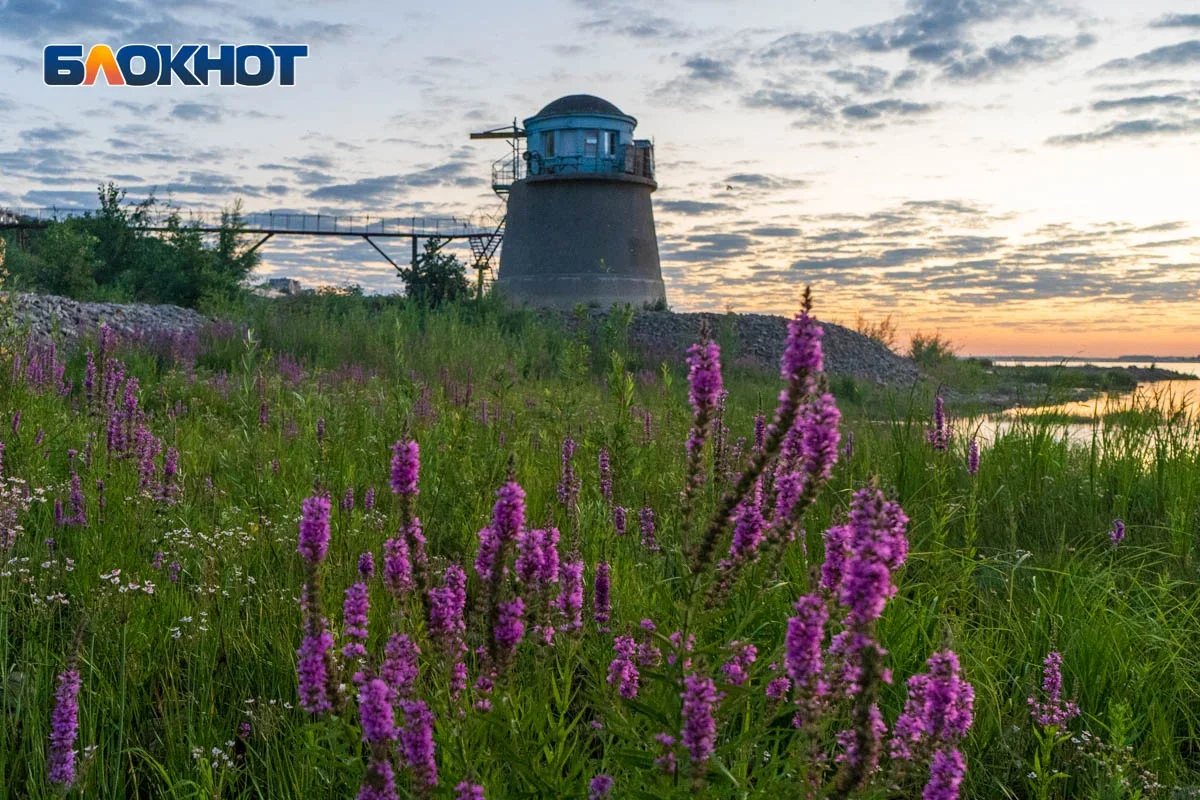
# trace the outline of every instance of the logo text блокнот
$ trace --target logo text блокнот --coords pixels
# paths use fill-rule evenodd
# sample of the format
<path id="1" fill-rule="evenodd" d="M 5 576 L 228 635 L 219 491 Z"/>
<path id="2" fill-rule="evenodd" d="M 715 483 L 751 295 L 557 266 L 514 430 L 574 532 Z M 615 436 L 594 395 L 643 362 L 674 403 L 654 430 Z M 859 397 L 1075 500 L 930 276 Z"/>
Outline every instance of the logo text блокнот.
<path id="1" fill-rule="evenodd" d="M 219 73 L 219 86 L 265 86 L 278 77 L 278 85 L 295 86 L 295 60 L 308 57 L 308 44 L 273 45 L 251 44 L 243 45 L 221 44 L 214 55 L 208 45 L 166 45 L 128 44 L 115 51 L 105 43 L 92 46 L 85 58 L 83 44 L 52 44 L 44 47 L 44 84 L 51 86 L 93 85 L 101 73 L 108 86 L 135 86 L 168 85 L 208 86 L 213 72 Z"/>

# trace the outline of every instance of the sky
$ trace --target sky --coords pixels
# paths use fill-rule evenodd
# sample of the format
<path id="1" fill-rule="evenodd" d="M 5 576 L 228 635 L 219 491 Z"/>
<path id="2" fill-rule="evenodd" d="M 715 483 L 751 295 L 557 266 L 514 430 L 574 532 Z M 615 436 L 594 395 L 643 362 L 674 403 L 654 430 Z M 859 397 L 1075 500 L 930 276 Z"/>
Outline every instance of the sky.
<path id="1" fill-rule="evenodd" d="M 490 187 L 490 164 L 505 153 L 504 141 L 469 141 L 469 133 L 524 119 L 561 94 L 586 93 L 604 97 L 638 119 L 637 136 L 655 140 L 658 186 L 653 203 L 669 304 L 678 310 L 792 313 L 806 284 L 814 288 L 820 317 L 848 324 L 891 316 L 902 334 L 941 332 L 965 353 L 1094 356 L 1200 354 L 1200 12 L 1186 0 L 840 0 L 632 2 L 609 0 L 387 2 L 310 0 L 288 2 L 0 0 L 0 206 L 93 206 L 96 184 L 112 179 L 134 198 L 153 193 L 185 209 L 220 209 L 241 197 L 246 210 L 492 218 L 503 209 Z M 308 43 L 292 87 L 46 87 L 42 79 L 42 48 L 47 44 Z M 370 291 L 399 291 L 394 270 L 362 240 L 274 238 L 263 247 L 262 277 L 291 276 L 311 285 L 357 283 Z M 407 258 L 407 241 L 381 244 L 399 261 Z"/>

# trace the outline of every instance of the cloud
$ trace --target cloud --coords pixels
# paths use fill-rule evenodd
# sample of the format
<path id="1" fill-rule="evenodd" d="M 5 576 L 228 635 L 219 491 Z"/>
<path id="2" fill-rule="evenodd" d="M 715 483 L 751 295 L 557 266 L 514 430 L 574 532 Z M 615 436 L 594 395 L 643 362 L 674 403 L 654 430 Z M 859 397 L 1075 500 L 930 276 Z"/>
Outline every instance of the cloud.
<path id="1" fill-rule="evenodd" d="M 21 131 L 20 136 L 31 143 L 53 144 L 62 142 L 83 135 L 83 131 L 68 126 L 58 122 L 52 127 L 42 127 L 29 129 Z"/>
<path id="2" fill-rule="evenodd" d="M 937 108 L 933 105 L 896 99 L 886 99 L 866 104 L 857 104 L 844 107 L 840 112 L 845 118 L 857 121 L 866 120 L 876 120 L 886 116 L 910 116 L 926 114 Z"/>
<path id="3" fill-rule="evenodd" d="M 742 104 L 749 108 L 759 108 L 783 111 L 798 117 L 794 124 L 801 126 L 816 126 L 826 124 L 834 119 L 833 99 L 814 92 L 797 93 L 790 90 L 768 86 L 742 97 Z"/>
<path id="4" fill-rule="evenodd" d="M 1189 65 L 1195 63 L 1200 63 L 1200 40 L 1188 40 L 1177 44 L 1160 47 L 1140 54 L 1132 58 L 1115 59 L 1101 65 L 1098 69 L 1109 71 L 1148 69 Z"/>
<path id="5" fill-rule="evenodd" d="M 658 207 L 665 211 L 690 216 L 736 211 L 740 210 L 738 207 L 727 203 L 690 200 L 668 200 L 658 202 Z"/>
<path id="6" fill-rule="evenodd" d="M 1138 139 L 1161 136 L 1200 133 L 1200 118 L 1181 120 L 1164 120 L 1147 118 L 1114 123 L 1094 131 L 1076 134 L 1053 136 L 1046 140 L 1047 144 L 1061 146 L 1085 144 L 1116 140 Z"/>
<path id="7" fill-rule="evenodd" d="M 723 182 L 728 186 L 751 188 L 761 190 L 779 190 L 801 188 L 809 185 L 809 181 L 759 173 L 738 173 L 727 176 Z"/>
<path id="8" fill-rule="evenodd" d="M 864 93 L 874 93 L 886 88 L 889 76 L 888 70 L 873 66 L 863 66 L 849 69 L 839 69 L 828 71 L 826 75 L 837 83 L 849 85 L 858 91 Z"/>
<path id="9" fill-rule="evenodd" d="M 729 62 L 708 57 L 695 55 L 685 60 L 683 65 L 688 71 L 687 78 L 694 81 L 700 81 L 710 83 L 732 83 L 736 79 L 732 67 Z"/>
<path id="10" fill-rule="evenodd" d="M 1095 111 L 1105 111 L 1117 109 L 1140 108 L 1155 106 L 1165 106 L 1178 107 L 1193 104 L 1195 101 L 1183 95 L 1173 94 L 1171 95 L 1148 95 L 1127 97 L 1114 100 L 1105 100 L 1094 102 L 1090 107 Z"/>
<path id="11" fill-rule="evenodd" d="M 223 111 L 218 105 L 192 102 L 174 104 L 169 115 L 174 118 L 190 122 L 219 123 L 223 116 Z"/>
<path id="12" fill-rule="evenodd" d="M 1085 33 L 1072 37 L 1052 36 L 1029 37 L 1017 34 L 1004 43 L 986 48 L 981 55 L 972 54 L 943 62 L 943 73 L 951 79 L 959 81 L 989 78 L 999 73 L 1023 68 L 1032 65 L 1043 65 L 1066 57 L 1077 50 L 1089 47 L 1097 41 L 1094 36 Z"/>
<path id="13" fill-rule="evenodd" d="M 475 166 L 466 160 L 454 160 L 449 162 L 404 174 L 367 177 L 350 183 L 333 184 L 319 187 L 305 195 L 314 200 L 368 204 L 386 202 L 389 209 L 395 205 L 391 200 L 408 193 L 410 188 L 426 188 L 438 186 L 471 187 L 484 185 L 484 179 L 469 173 Z"/>
<path id="14" fill-rule="evenodd" d="M 31 190 L 23 194 L 21 199 L 24 204 L 35 207 L 93 208 L 98 206 L 97 194 L 95 190 L 84 191 L 80 190 Z"/>
<path id="15" fill-rule="evenodd" d="M 1158 18 L 1150 23 L 1150 27 L 1157 28 L 1174 28 L 1179 27 L 1200 28 L 1200 14 L 1190 14 L 1168 13 Z"/>

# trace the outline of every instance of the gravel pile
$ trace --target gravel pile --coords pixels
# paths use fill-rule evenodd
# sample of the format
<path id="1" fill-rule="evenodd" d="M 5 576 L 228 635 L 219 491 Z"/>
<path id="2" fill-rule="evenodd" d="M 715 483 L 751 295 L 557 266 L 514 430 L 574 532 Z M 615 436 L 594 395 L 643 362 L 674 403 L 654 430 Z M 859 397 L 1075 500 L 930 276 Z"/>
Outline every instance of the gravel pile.
<path id="1" fill-rule="evenodd" d="M 650 361 L 682 361 L 689 346 L 697 341 L 702 322 L 707 322 L 712 335 L 723 347 L 723 360 L 729 363 L 753 364 L 769 370 L 778 369 L 786 337 L 786 318 L 759 314 L 677 313 L 666 311 L 642 311 L 635 314 L 629 333 L 631 344 Z M 902 386 L 912 384 L 920 378 L 919 370 L 911 360 L 897 355 L 885 347 L 850 329 L 834 324 L 822 322 L 826 372 L 833 376 L 849 376 L 881 384 Z M 593 332 L 601 330 L 608 313 L 593 308 L 589 313 L 589 324 Z M 570 329 L 577 324 L 571 313 L 562 313 L 564 321 Z"/>
<path id="2" fill-rule="evenodd" d="M 207 318 L 192 310 L 170 305 L 154 305 L 80 302 L 57 296 L 33 294 L 18 294 L 13 297 L 15 321 L 19 324 L 28 324 L 34 338 L 47 340 L 56 327 L 68 341 L 95 330 L 103 322 L 120 333 L 139 334 L 171 333 L 198 329 L 208 322 Z"/>

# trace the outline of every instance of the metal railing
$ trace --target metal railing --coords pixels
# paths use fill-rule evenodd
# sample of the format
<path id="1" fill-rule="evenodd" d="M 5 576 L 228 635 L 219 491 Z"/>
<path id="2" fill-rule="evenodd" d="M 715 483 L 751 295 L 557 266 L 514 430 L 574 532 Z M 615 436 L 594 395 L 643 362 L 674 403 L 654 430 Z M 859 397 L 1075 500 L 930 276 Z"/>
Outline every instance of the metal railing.
<path id="1" fill-rule="evenodd" d="M 366 214 L 360 215 L 278 212 L 245 212 L 240 215 L 242 227 L 247 231 L 269 233 L 309 233 L 313 234 L 442 237 L 464 237 L 491 233 L 494 227 L 470 219 L 455 217 L 388 217 Z M 0 227 L 30 226 L 96 214 L 96 209 L 72 208 L 0 208 Z M 166 229 L 174 216 L 180 225 L 209 229 L 218 229 L 222 222 L 222 213 L 213 211 L 189 211 L 171 209 L 143 214 L 140 225 L 149 229 Z"/>
<path id="2" fill-rule="evenodd" d="M 520 180 L 541 175 L 598 174 L 620 174 L 633 175 L 654 180 L 654 161 L 652 144 L 647 143 L 635 145 L 625 145 L 620 154 L 595 156 L 573 155 L 546 157 L 535 152 L 526 154 L 520 159 L 505 157 L 493 163 L 492 178 L 493 188 L 505 189 Z"/>

